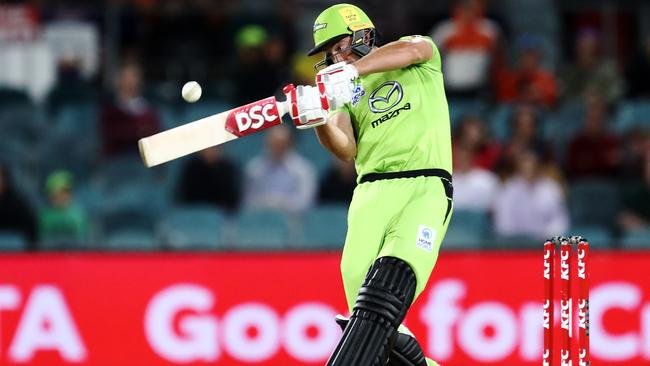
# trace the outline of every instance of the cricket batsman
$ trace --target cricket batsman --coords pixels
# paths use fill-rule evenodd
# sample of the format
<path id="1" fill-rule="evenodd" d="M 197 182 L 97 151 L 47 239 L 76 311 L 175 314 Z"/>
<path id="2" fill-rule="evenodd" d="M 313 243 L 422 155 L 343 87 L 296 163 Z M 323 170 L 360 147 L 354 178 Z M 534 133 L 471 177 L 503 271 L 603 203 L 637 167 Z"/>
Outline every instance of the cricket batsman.
<path id="1" fill-rule="evenodd" d="M 416 366 L 437 365 L 434 361 L 425 358 L 418 342 L 402 324 L 409 308 L 425 287 L 436 262 L 440 246 L 447 229 L 452 211 L 452 166 L 450 124 L 441 68 L 441 57 L 430 37 L 408 36 L 379 47 L 376 43 L 376 30 L 368 16 L 358 7 L 347 4 L 337 4 L 327 9 L 318 16 L 313 27 L 315 46 L 308 54 L 324 53 L 323 68 L 316 76 L 316 87 L 287 85 L 284 90 L 291 102 L 291 117 L 299 129 L 314 128 L 321 144 L 338 158 L 348 161 L 354 159 L 359 179 L 349 209 L 347 234 L 343 251 L 341 270 L 351 317 L 336 319 L 344 328 L 343 336 L 327 363 L 328 366 L 373 366 L 385 365 Z"/>

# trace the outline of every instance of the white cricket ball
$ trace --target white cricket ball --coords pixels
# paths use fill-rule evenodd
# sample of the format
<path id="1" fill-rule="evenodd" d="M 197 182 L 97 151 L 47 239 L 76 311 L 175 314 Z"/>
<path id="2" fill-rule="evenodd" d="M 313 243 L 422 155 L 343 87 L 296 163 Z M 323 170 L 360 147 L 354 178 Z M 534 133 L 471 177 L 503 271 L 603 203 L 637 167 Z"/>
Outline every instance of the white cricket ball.
<path id="1" fill-rule="evenodd" d="M 195 81 L 190 81 L 185 83 L 182 89 L 182 97 L 186 102 L 193 103 L 199 100 L 202 94 L 202 89 L 200 84 Z"/>

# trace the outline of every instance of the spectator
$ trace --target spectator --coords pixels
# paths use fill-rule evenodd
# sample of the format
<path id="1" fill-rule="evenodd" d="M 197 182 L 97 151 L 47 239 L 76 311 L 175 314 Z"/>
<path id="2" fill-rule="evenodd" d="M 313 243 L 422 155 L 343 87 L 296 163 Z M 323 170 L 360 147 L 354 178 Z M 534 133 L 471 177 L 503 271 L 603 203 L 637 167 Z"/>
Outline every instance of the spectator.
<path id="1" fill-rule="evenodd" d="M 17 191 L 14 185 L 8 168 L 0 163 L 0 231 L 16 232 L 22 235 L 29 243 L 28 248 L 33 249 L 36 242 L 36 219 L 32 208 L 28 203 Z"/>
<path id="2" fill-rule="evenodd" d="M 622 229 L 626 231 L 633 231 L 637 230 L 650 229 L 650 149 L 648 149 L 645 156 L 643 176 L 637 182 L 626 187 L 623 192 L 622 202 L 623 206 L 622 212 L 619 215 L 619 223 Z"/>
<path id="3" fill-rule="evenodd" d="M 500 189 L 495 200 L 494 213 L 495 232 L 501 236 L 524 236 L 537 239 L 543 239 L 566 232 L 569 226 L 568 214 L 564 196 L 560 186 L 553 180 L 544 176 L 541 172 L 539 157 L 532 151 L 525 151 L 517 159 L 515 175 L 507 180 Z"/>
<path id="4" fill-rule="evenodd" d="M 642 97 L 650 97 L 650 73 L 647 72 L 650 70 L 650 34 L 647 34 L 641 48 L 628 65 L 626 69 L 626 77 L 628 85 L 628 96 L 633 98 Z"/>
<path id="5" fill-rule="evenodd" d="M 72 178 L 71 174 L 65 171 L 57 171 L 47 176 L 45 188 L 48 200 L 48 205 L 42 209 L 39 214 L 39 236 L 41 241 L 62 242 L 72 241 L 73 242 L 80 242 L 87 239 L 89 229 L 88 224 L 87 214 L 82 208 L 74 203 L 73 192 Z"/>
<path id="6" fill-rule="evenodd" d="M 557 95 L 557 87 L 555 77 L 552 72 L 542 67 L 541 60 L 541 54 L 540 45 L 538 41 L 532 37 L 528 37 L 524 40 L 525 44 L 519 56 L 519 65 L 518 69 L 511 73 L 503 70 L 498 77 L 497 90 L 498 100 L 501 102 L 511 102 L 516 101 L 549 108 L 555 106 Z"/>
<path id="7" fill-rule="evenodd" d="M 270 96 L 283 85 L 281 78 L 286 74 L 271 65 L 271 61 L 275 61 L 282 54 L 284 46 L 280 39 L 275 39 L 271 43 L 265 29 L 257 25 L 250 25 L 241 29 L 236 36 L 235 43 L 237 50 L 237 59 L 232 70 L 232 80 L 234 88 L 234 104 L 241 105 Z"/>
<path id="8" fill-rule="evenodd" d="M 541 158 L 544 168 L 554 165 L 552 150 L 547 142 L 541 136 L 538 111 L 532 106 L 524 104 L 518 107 L 514 112 L 511 121 L 510 136 L 507 143 L 503 149 L 498 165 L 496 169 L 504 179 L 514 173 L 517 158 L 526 151 L 531 150 Z"/>
<path id="9" fill-rule="evenodd" d="M 357 177 L 355 167 L 353 162 L 345 162 L 338 159 L 334 159 L 332 164 L 325 173 L 320 181 L 319 196 L 319 203 L 344 203 L 349 204 L 352 198 L 353 192 L 356 186 L 356 179 Z"/>
<path id="10" fill-rule="evenodd" d="M 102 106 L 100 119 L 103 149 L 104 155 L 109 157 L 125 153 L 138 153 L 138 139 L 159 132 L 161 125 L 157 112 L 148 104 L 141 94 L 142 78 L 140 67 L 134 64 L 126 64 L 121 69 L 117 80 L 115 100 L 106 103 Z"/>
<path id="11" fill-rule="evenodd" d="M 453 157 L 453 164 L 454 208 L 457 209 L 481 211 L 487 211 L 492 208 L 499 183 L 497 176 L 490 171 L 474 165 L 474 151 L 463 147 L 459 147 L 455 149 Z"/>
<path id="12" fill-rule="evenodd" d="M 278 126 L 268 131 L 266 142 L 266 154 L 256 157 L 246 166 L 245 175 L 245 183 L 244 202 L 246 206 L 256 208 L 265 207 L 285 210 L 291 212 L 302 211 L 312 206 L 315 198 L 316 186 L 314 169 L 307 161 L 292 150 L 292 140 L 291 131 L 286 126 Z"/>
<path id="13" fill-rule="evenodd" d="M 471 150 L 474 155 L 474 166 L 487 170 L 493 170 L 500 157 L 501 151 L 501 146 L 490 138 L 485 122 L 476 116 L 470 116 L 464 118 L 458 127 L 454 137 L 453 150 L 455 151 L 456 147 L 462 147 Z"/>
<path id="14" fill-rule="evenodd" d="M 194 158 L 186 163 L 183 167 L 180 176 L 180 180 L 176 193 L 177 201 L 186 204 L 210 204 L 221 207 L 229 211 L 235 211 L 239 205 L 241 193 L 241 182 L 240 171 L 230 160 L 223 156 L 222 147 L 214 147 L 203 150 Z"/>
<path id="15" fill-rule="evenodd" d="M 645 157 L 646 151 L 650 150 L 650 131 L 642 127 L 638 127 L 630 130 L 626 135 L 623 142 L 622 163 L 621 174 L 627 180 L 637 180 L 644 175 Z"/>
<path id="16" fill-rule="evenodd" d="M 273 74 L 269 76 L 275 84 L 271 87 L 277 89 L 289 82 L 291 78 L 291 65 L 287 58 L 287 54 L 286 45 L 283 39 L 278 35 L 272 35 L 267 41 L 264 46 L 263 52 L 265 61 L 273 72 Z M 307 84 L 312 84 L 314 79 L 313 79 Z"/>
<path id="17" fill-rule="evenodd" d="M 457 0 L 452 10 L 452 18 L 437 25 L 431 32 L 431 37 L 439 48 L 443 58 L 443 69 L 445 73 L 446 91 L 450 97 L 474 97 L 478 96 L 488 89 L 490 70 L 497 49 L 500 33 L 498 25 L 484 16 L 484 0 Z"/>
<path id="18" fill-rule="evenodd" d="M 601 42 L 600 38 L 594 30 L 584 30 L 578 33 L 575 50 L 576 52 L 574 63 L 568 66 L 562 75 L 563 87 L 563 97 L 567 100 L 581 100 L 586 93 L 602 92 L 607 103 L 613 103 L 620 97 L 622 90 L 622 83 L 615 64 L 605 58 L 601 53 L 599 46 Z"/>
<path id="19" fill-rule="evenodd" d="M 48 111 L 53 114 L 57 113 L 61 107 L 67 104 L 93 101 L 96 95 L 90 83 L 82 77 L 80 67 L 80 60 L 69 57 L 62 57 L 58 64 L 58 77 L 57 82 L 47 95 L 47 103 Z"/>
<path id="20" fill-rule="evenodd" d="M 574 179 L 585 178 L 608 178 L 614 176 L 618 173 L 622 160 L 621 140 L 618 136 L 608 131 L 607 126 L 608 118 L 604 98 L 598 94 L 592 93 L 586 97 L 585 120 L 583 129 L 575 136 L 570 141 L 567 153 L 567 172 L 570 178 Z"/>

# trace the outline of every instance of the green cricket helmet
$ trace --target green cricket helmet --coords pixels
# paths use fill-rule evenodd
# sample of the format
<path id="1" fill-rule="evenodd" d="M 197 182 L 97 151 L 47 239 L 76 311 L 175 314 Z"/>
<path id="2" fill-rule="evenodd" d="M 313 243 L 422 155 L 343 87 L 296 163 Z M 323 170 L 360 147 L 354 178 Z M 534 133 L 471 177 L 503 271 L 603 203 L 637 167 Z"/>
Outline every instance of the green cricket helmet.
<path id="1" fill-rule="evenodd" d="M 359 7 L 349 4 L 337 4 L 326 9 L 318 16 L 314 23 L 313 32 L 315 47 L 310 50 L 308 54 L 310 56 L 323 51 L 325 47 L 347 36 L 352 36 L 351 50 L 360 57 L 362 57 L 369 53 L 375 43 L 375 29 L 374 25 L 368 16 Z M 329 55 L 321 64 L 331 62 Z"/>

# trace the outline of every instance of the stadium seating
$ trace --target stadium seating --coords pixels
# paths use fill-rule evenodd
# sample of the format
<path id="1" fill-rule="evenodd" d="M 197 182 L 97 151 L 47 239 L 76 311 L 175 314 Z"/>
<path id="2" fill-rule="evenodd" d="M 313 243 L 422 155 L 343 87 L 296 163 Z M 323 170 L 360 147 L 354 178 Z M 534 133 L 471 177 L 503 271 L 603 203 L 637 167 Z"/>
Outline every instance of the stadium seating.
<path id="1" fill-rule="evenodd" d="M 299 132 L 295 138 L 296 142 L 295 147 L 298 153 L 311 163 L 314 167 L 317 175 L 320 176 L 330 167 L 333 157 L 323 146 L 321 146 L 314 132 L 310 131 Z"/>
<path id="2" fill-rule="evenodd" d="M 105 249 L 116 250 L 147 250 L 145 251 L 160 249 L 160 244 L 153 234 L 153 232 L 147 231 L 125 230 L 110 232 L 105 241 L 106 245 Z"/>
<path id="3" fill-rule="evenodd" d="M 0 231 L 0 251 L 24 251 L 27 247 L 26 239 L 20 233 L 4 231 Z"/>
<path id="4" fill-rule="evenodd" d="M 582 180 L 571 185 L 569 195 L 569 208 L 571 217 L 571 221 L 574 225 L 581 226 L 587 225 L 596 226 L 603 228 L 612 228 L 616 221 L 611 218 L 619 211 L 620 201 L 619 192 L 615 183 L 605 180 Z"/>
<path id="5" fill-rule="evenodd" d="M 529 236 L 521 235 L 515 235 L 513 236 L 496 236 L 492 237 L 488 243 L 487 248 L 512 249 L 539 249 L 543 244 L 545 239 L 539 238 L 534 238 Z"/>
<path id="6" fill-rule="evenodd" d="M 38 243 L 38 249 L 45 251 L 66 251 L 87 250 L 94 249 L 98 248 L 98 243 L 91 241 L 81 241 L 76 238 L 68 237 L 54 237 L 50 238 L 41 239 Z"/>
<path id="7" fill-rule="evenodd" d="M 289 218 L 281 211 L 266 209 L 249 209 L 241 212 L 235 218 L 233 226 L 234 230 L 232 238 L 232 243 L 235 249 L 286 249 L 291 238 L 289 234 L 290 230 Z"/>
<path id="8" fill-rule="evenodd" d="M 488 123 L 491 135 L 497 140 L 503 142 L 508 140 L 506 139 L 510 136 L 511 130 L 511 121 L 513 109 L 512 105 L 508 104 L 502 104 L 495 107 L 492 111 L 488 119 Z"/>
<path id="9" fill-rule="evenodd" d="M 214 99 L 210 100 L 204 99 L 194 103 L 184 106 L 180 116 L 181 117 L 177 124 L 178 125 L 193 121 L 219 113 L 230 110 L 233 106 L 223 101 Z"/>
<path id="10" fill-rule="evenodd" d="M 464 117 L 473 116 L 479 116 L 486 111 L 486 105 L 482 102 L 478 100 L 449 99 L 448 104 L 449 102 L 449 108 L 450 120 L 452 129 L 456 128 Z"/>
<path id="11" fill-rule="evenodd" d="M 478 248 L 482 246 L 490 234 L 490 219 L 487 212 L 466 210 L 454 210 L 451 219 L 444 242 L 443 249 L 463 249 Z"/>
<path id="12" fill-rule="evenodd" d="M 21 93 L 0 90 L 0 96 L 7 94 L 7 99 L 0 99 L 0 160 L 6 161 L 12 169 L 16 187 L 37 207 L 44 205 L 43 180 L 55 169 L 69 169 L 75 176 L 75 198 L 89 213 L 96 228 L 91 235 L 91 243 L 56 240 L 46 240 L 39 244 L 46 249 L 81 249 L 120 246 L 118 239 L 126 236 L 125 242 L 134 243 L 129 238 L 144 237 L 156 229 L 156 240 L 170 248 L 268 249 L 291 248 L 320 249 L 336 249 L 342 246 L 345 233 L 345 207 L 316 207 L 295 218 L 279 213 L 244 212 L 230 219 L 219 211 L 216 217 L 199 226 L 200 219 L 193 218 L 168 232 L 163 230 L 170 221 L 181 220 L 161 216 L 172 200 L 180 169 L 188 158 L 172 162 L 153 169 L 144 169 L 138 155 L 105 160 L 99 158 L 96 100 L 77 98 L 60 104 L 49 116 L 42 105 L 35 105 Z M 650 240 L 642 233 L 629 233 L 619 238 L 615 237 L 612 216 L 620 206 L 617 183 L 604 180 L 578 181 L 571 185 L 568 198 L 572 227 L 569 233 L 586 236 L 595 248 L 618 242 L 632 248 L 650 245 Z M 491 236 L 491 223 L 487 214 L 455 211 L 442 249 L 513 246 L 522 247 L 539 243 L 528 238 L 495 238 Z M 556 154 L 561 159 L 566 143 L 582 124 L 585 109 L 581 103 L 565 103 L 556 109 L 543 112 L 541 127 L 546 137 L 554 141 Z M 511 105 L 495 105 L 489 108 L 480 102 L 451 100 L 449 104 L 453 121 L 469 114 L 485 116 L 493 135 L 503 141 L 510 133 L 510 120 L 513 109 Z M 220 99 L 204 99 L 200 103 L 160 105 L 165 127 L 187 122 L 231 108 Z M 615 130 L 625 132 L 637 127 L 649 128 L 650 101 L 622 101 L 614 118 Z M 308 131 L 294 133 L 296 150 L 314 165 L 321 176 L 331 163 L 331 155 L 320 146 L 315 135 Z M 243 168 L 252 158 L 263 153 L 266 133 L 262 132 L 224 145 L 224 152 Z M 322 222 L 333 223 L 325 227 Z"/>
<path id="13" fill-rule="evenodd" d="M 27 105 L 32 104 L 29 95 L 25 91 L 7 87 L 2 86 L 4 87 L 0 87 L 0 102 L 2 107 L 20 105 Z"/>
<path id="14" fill-rule="evenodd" d="M 621 244 L 623 248 L 632 249 L 646 249 L 650 247 L 650 229 L 646 229 L 644 230 L 640 230 L 625 232 L 621 240 Z"/>
<path id="15" fill-rule="evenodd" d="M 247 163 L 254 158 L 260 155 L 264 152 L 264 141 L 267 131 L 263 131 L 245 137 L 247 138 L 234 140 L 223 145 L 224 151 L 227 156 L 232 159 L 232 161 L 243 169 L 245 169 Z"/>
<path id="16" fill-rule="evenodd" d="M 347 228 L 347 207 L 336 205 L 327 205 L 313 208 L 301 215 L 301 233 L 299 241 L 306 249 L 342 249 L 345 240 Z"/>
<path id="17" fill-rule="evenodd" d="M 583 104 L 575 102 L 568 102 L 558 108 L 557 112 L 556 110 L 546 114 L 541 127 L 544 136 L 552 145 L 554 157 L 559 161 L 565 161 L 569 142 L 581 127 L 583 123 L 585 113 Z"/>
<path id="18" fill-rule="evenodd" d="M 174 249 L 216 249 L 222 246 L 224 242 L 225 232 L 225 214 L 220 210 L 210 206 L 182 206 L 171 209 L 165 216 L 159 226 L 158 231 L 158 238 L 165 246 Z"/>
<path id="19" fill-rule="evenodd" d="M 611 231 L 604 227 L 600 226 L 588 225 L 583 226 L 573 226 L 565 235 L 569 236 L 572 235 L 578 235 L 583 237 L 587 239 L 589 243 L 592 248 L 609 248 L 614 241 L 614 238 Z"/>
<path id="20" fill-rule="evenodd" d="M 621 104 L 614 119 L 615 130 L 620 133 L 625 133 L 636 128 L 641 128 L 650 129 L 650 101 L 630 101 L 621 103 Z"/>

